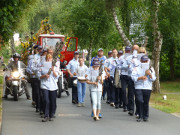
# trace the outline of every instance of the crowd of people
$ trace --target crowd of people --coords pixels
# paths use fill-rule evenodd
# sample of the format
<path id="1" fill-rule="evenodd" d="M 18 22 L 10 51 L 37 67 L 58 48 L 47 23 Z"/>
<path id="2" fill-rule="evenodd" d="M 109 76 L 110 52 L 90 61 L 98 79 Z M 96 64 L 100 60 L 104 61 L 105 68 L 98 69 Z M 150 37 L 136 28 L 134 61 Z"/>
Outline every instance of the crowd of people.
<path id="1" fill-rule="evenodd" d="M 117 109 L 122 107 L 124 112 L 128 112 L 129 115 L 132 116 L 135 114 L 137 118 L 137 122 L 144 121 L 148 121 L 149 115 L 149 102 L 152 89 L 152 82 L 156 80 L 154 68 L 150 64 L 150 60 L 148 56 L 144 47 L 139 47 L 137 44 L 132 47 L 126 45 L 124 54 L 123 50 L 117 51 L 117 49 L 113 49 L 108 52 L 108 59 L 104 55 L 103 48 L 99 48 L 97 56 L 92 58 L 91 64 L 89 68 L 85 67 L 83 63 L 84 60 L 81 58 L 79 58 L 79 53 L 77 52 L 74 53 L 74 59 L 70 61 L 67 67 L 67 70 L 70 75 L 72 87 L 72 103 L 77 105 L 78 107 L 86 105 L 84 103 L 86 84 L 86 82 L 89 86 L 90 96 L 92 107 L 92 111 L 91 116 L 95 120 L 99 120 L 102 118 L 101 109 L 101 99 L 106 100 L 106 103 Z M 86 78 L 87 81 L 82 83 L 80 78 Z M 74 83 L 77 78 L 77 88 Z"/>
<path id="2" fill-rule="evenodd" d="M 96 122 L 102 118 L 101 105 L 101 100 L 106 100 L 106 103 L 113 107 L 117 109 L 122 108 L 124 112 L 128 112 L 130 116 L 136 115 L 138 122 L 143 121 L 148 121 L 149 115 L 149 102 L 152 89 L 152 82 L 156 79 L 155 72 L 153 68 L 150 64 L 150 60 L 148 56 L 144 47 L 139 47 L 137 44 L 132 47 L 128 46 L 125 47 L 125 52 L 122 50 L 113 49 L 108 52 L 108 57 L 104 56 L 104 52 L 102 48 L 98 49 L 97 56 L 93 57 L 89 68 L 85 65 L 84 58 L 80 57 L 78 51 L 74 51 L 74 58 L 70 61 L 67 66 L 67 71 L 69 75 L 70 81 L 72 88 L 72 103 L 77 105 L 77 107 L 85 107 L 85 100 L 86 90 L 89 89 L 90 93 L 90 100 L 92 108 L 91 116 Z M 42 118 L 42 122 L 52 121 L 55 116 L 57 106 L 56 101 L 58 86 L 57 84 L 61 69 L 60 68 L 61 63 L 58 59 L 55 64 L 56 65 L 52 65 L 53 57 L 53 49 L 43 49 L 41 45 L 36 45 L 30 53 L 28 60 L 27 72 L 28 72 L 30 79 L 29 81 L 31 85 L 32 89 L 32 105 L 36 108 L 36 112 L 39 112 Z M 26 90 L 27 99 L 30 99 L 29 91 Z M 20 57 L 13 56 L 15 63 Z"/>

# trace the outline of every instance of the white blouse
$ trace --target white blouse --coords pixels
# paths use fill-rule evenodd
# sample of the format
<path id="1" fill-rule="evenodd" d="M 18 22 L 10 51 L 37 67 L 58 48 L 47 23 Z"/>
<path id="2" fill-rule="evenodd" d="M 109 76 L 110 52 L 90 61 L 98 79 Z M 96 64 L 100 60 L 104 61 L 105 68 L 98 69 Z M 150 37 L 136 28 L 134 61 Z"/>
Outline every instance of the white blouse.
<path id="1" fill-rule="evenodd" d="M 86 73 L 88 69 L 89 68 L 85 65 L 81 66 L 79 65 L 76 70 L 77 76 L 78 77 L 85 77 Z"/>

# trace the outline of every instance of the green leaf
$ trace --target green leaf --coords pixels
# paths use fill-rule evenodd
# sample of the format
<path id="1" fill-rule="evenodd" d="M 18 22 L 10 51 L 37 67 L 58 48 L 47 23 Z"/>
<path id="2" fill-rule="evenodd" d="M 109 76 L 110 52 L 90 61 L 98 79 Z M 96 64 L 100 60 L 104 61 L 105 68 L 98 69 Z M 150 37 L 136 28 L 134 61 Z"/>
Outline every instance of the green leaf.
<path id="1" fill-rule="evenodd" d="M 10 5 L 8 5 L 8 9 L 11 11 L 13 11 L 13 7 Z"/>

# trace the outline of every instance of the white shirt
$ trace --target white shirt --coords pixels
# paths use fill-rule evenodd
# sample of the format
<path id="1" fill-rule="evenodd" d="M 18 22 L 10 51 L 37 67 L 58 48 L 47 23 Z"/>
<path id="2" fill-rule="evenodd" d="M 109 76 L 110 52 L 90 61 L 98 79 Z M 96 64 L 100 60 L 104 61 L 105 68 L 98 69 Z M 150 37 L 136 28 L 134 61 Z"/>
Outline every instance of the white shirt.
<path id="1" fill-rule="evenodd" d="M 96 82 L 96 80 L 99 75 L 99 70 L 95 70 L 92 68 L 91 68 L 87 71 L 89 72 L 86 72 L 88 76 L 87 79 L 92 82 Z M 95 86 L 97 85 L 89 84 L 89 86 L 90 91 L 102 91 L 102 85 L 99 81 L 98 86 L 99 87 Z M 102 78 L 104 79 L 105 73 L 103 70 Z"/>
<path id="2" fill-rule="evenodd" d="M 53 74 L 53 72 L 51 72 L 50 76 L 47 80 L 47 78 L 40 79 L 41 83 L 41 89 L 45 89 L 50 91 L 54 91 L 58 89 L 57 83 L 59 75 L 58 76 L 59 68 L 56 67 L 57 63 L 54 68 L 54 70 L 57 75 L 56 78 Z M 52 66 L 52 62 L 44 62 L 44 66 L 40 68 L 40 71 L 39 69 L 38 73 L 39 79 L 40 77 L 41 76 L 47 74 L 49 70 Z"/>
<path id="3" fill-rule="evenodd" d="M 88 69 L 89 68 L 85 65 L 81 66 L 79 65 L 76 70 L 77 76 L 78 77 L 85 77 L 86 73 Z"/>

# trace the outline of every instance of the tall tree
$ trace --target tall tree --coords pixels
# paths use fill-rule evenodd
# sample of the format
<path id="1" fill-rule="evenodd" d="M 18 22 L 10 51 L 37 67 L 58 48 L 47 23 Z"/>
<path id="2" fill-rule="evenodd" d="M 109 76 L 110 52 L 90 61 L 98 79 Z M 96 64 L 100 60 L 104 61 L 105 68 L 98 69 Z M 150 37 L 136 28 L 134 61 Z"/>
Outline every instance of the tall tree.
<path id="1" fill-rule="evenodd" d="M 0 31 L 0 35 L 3 39 L 4 41 L 8 41 L 12 36 L 14 32 L 17 27 L 17 23 L 18 24 L 22 14 L 23 14 L 24 9 L 25 9 L 36 1 L 37 0 L 12 0 L 14 1 L 6 0 L 1 0 L 0 3 L 0 29 L 1 27 Z"/>
<path id="2" fill-rule="evenodd" d="M 118 19 L 118 17 L 116 11 L 116 6 L 118 5 L 122 6 L 122 1 L 114 0 L 115 1 L 107 0 L 106 0 L 106 4 L 107 10 L 111 12 L 115 23 L 117 29 L 122 39 L 124 44 L 127 46 L 129 45 L 132 46 L 132 44 L 128 38 L 127 37 Z"/>
<path id="3" fill-rule="evenodd" d="M 155 82 L 153 83 L 153 87 L 155 92 L 160 93 L 160 87 L 159 74 L 159 70 L 160 56 L 161 50 L 163 39 L 161 32 L 159 31 L 158 18 L 158 17 L 159 1 L 157 0 L 152 0 L 152 9 L 153 7 L 152 18 L 153 18 L 152 21 L 153 31 L 154 41 L 154 45 L 153 49 L 152 56 L 153 63 L 152 63 L 155 70 L 156 78 Z"/>
<path id="4" fill-rule="evenodd" d="M 89 54 L 89 60 L 91 60 L 91 53 L 93 49 L 97 49 L 98 47 L 102 47 L 106 45 L 105 41 L 102 45 L 102 41 L 105 39 L 109 29 L 109 18 L 107 13 L 105 9 L 105 5 L 104 1 L 100 1 L 94 0 L 95 1 L 87 0 L 79 0 L 78 2 L 73 0 L 67 1 L 65 0 L 63 6 L 61 2 L 61 8 L 54 9 L 51 15 L 51 19 L 52 23 L 56 24 L 56 26 L 60 28 L 61 32 L 64 34 L 68 33 L 70 36 L 70 34 L 78 37 L 79 39 L 79 47 L 82 49 L 88 48 Z"/>

